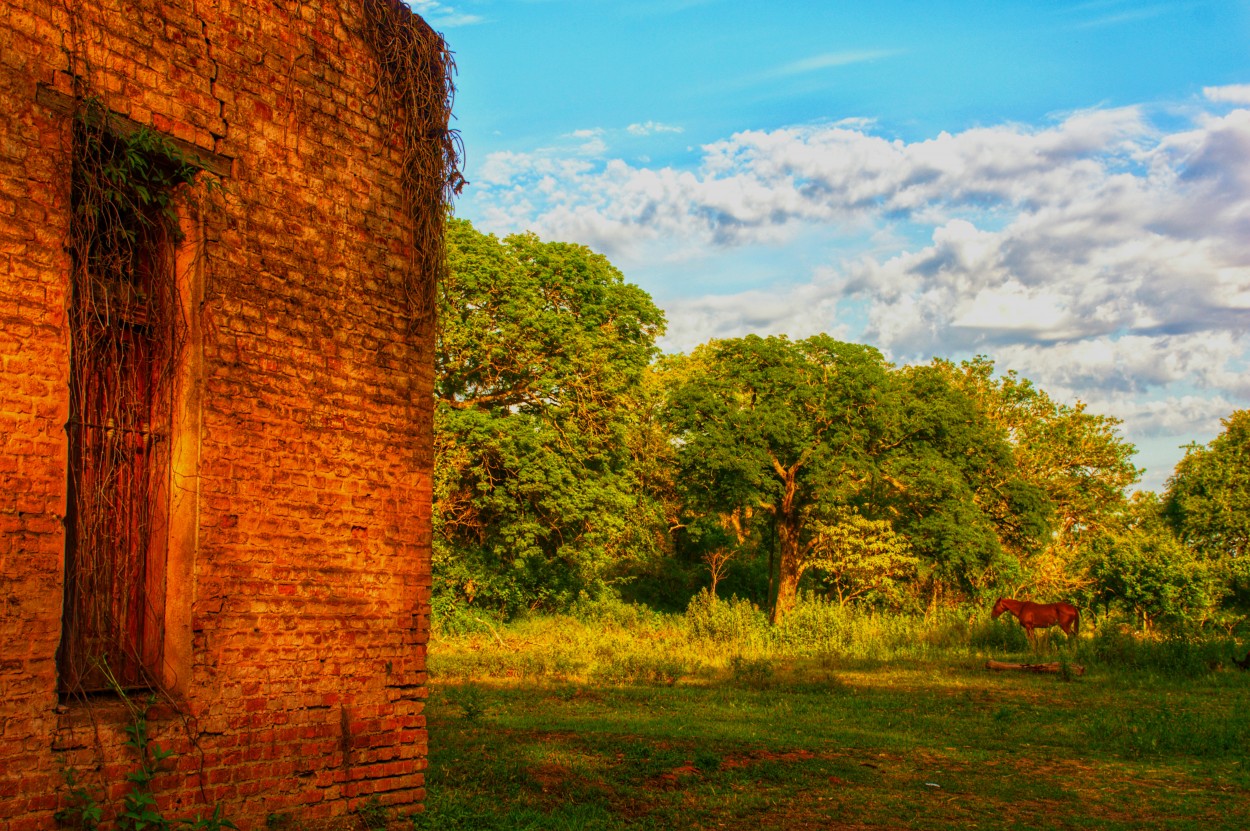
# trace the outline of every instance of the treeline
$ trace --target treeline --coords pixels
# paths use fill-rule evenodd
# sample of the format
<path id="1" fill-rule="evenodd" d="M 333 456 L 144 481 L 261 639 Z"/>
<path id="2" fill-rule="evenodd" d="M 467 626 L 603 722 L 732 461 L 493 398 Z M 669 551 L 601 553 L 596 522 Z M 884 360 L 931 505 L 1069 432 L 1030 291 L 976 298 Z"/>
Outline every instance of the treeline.
<path id="1" fill-rule="evenodd" d="M 665 325 L 662 311 L 603 257 L 578 244 L 544 242 L 529 233 L 500 240 L 453 218 L 448 225 L 449 276 L 442 288 L 436 371 L 435 607 L 442 614 L 487 612 L 497 617 L 567 609 L 580 597 L 613 594 L 660 609 L 682 609 L 700 592 L 750 599 L 778 620 L 808 593 L 842 605 L 919 610 L 1008 595 L 1075 599 L 1084 606 L 1133 616 L 1139 625 L 1236 621 L 1250 605 L 1246 542 L 1250 529 L 1250 410 L 1234 413 L 1211 446 L 1191 448 L 1162 495 L 1128 492 L 1139 476 L 1116 419 L 1057 402 L 1016 373 L 996 374 L 990 359 L 894 367 L 874 348 L 819 335 L 802 340 L 758 336 L 711 341 L 684 355 L 661 355 L 655 345 Z"/>

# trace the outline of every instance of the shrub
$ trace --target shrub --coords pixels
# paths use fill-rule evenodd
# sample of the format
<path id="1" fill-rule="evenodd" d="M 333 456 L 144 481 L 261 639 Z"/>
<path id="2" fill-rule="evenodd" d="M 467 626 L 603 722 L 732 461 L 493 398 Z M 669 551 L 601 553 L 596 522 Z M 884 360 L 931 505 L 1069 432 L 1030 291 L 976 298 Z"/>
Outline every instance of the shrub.
<path id="1" fill-rule="evenodd" d="M 769 639 L 769 626 L 765 614 L 754 604 L 735 596 L 724 601 L 704 589 L 690 601 L 685 614 L 685 621 L 689 634 L 692 638 L 712 641 L 739 649 L 758 649 L 763 647 Z"/>
<path id="2" fill-rule="evenodd" d="M 589 625 L 606 625 L 634 631 L 643 628 L 655 628 L 663 616 L 643 605 L 622 600 L 618 594 L 604 591 L 594 598 L 583 590 L 569 610 L 570 616 L 581 623 Z"/>
<path id="3" fill-rule="evenodd" d="M 771 662 L 766 659 L 747 659 L 740 656 L 734 656 L 730 662 L 730 673 L 735 682 L 753 689 L 764 689 L 771 686 L 776 672 Z"/>

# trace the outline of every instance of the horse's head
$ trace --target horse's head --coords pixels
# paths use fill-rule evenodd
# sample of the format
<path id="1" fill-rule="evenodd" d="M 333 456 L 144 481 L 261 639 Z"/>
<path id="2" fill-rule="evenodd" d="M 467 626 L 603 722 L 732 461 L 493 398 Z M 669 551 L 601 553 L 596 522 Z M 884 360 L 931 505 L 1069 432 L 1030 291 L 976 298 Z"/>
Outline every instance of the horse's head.
<path id="1" fill-rule="evenodd" d="M 997 619 L 1008 608 L 1006 602 L 1006 598 L 999 598 L 991 611 L 991 615 L 992 619 Z"/>

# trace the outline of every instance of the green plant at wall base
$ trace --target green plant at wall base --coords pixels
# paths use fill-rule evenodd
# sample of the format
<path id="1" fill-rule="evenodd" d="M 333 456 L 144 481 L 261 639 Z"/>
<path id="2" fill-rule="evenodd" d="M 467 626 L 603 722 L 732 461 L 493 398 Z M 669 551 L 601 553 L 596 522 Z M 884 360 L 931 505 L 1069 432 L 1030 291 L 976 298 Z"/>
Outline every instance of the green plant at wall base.
<path id="1" fill-rule="evenodd" d="M 389 820 L 389 813 L 386 807 L 382 804 L 376 795 L 369 798 L 364 804 L 357 808 L 356 812 L 357 816 L 366 829 L 373 831 L 386 828 Z"/>
<path id="2" fill-rule="evenodd" d="M 237 831 L 237 826 L 222 814 L 222 807 L 219 802 L 214 808 L 212 815 L 207 817 L 197 816 L 193 819 L 179 821 L 194 831 L 222 831 L 222 829 L 233 829 Z"/>
<path id="3" fill-rule="evenodd" d="M 96 831 L 102 818 L 102 808 L 95 794 L 78 782 L 76 771 L 70 767 L 61 771 L 69 791 L 69 804 L 54 813 L 54 819 L 61 825 L 86 831 Z"/>
<path id="4" fill-rule="evenodd" d="M 212 831 L 237 830 L 237 826 L 223 814 L 221 803 L 216 804 L 210 816 L 197 815 L 191 819 L 170 820 L 162 814 L 151 785 L 164 763 L 175 755 L 150 737 L 145 709 L 134 704 L 105 667 L 104 673 L 131 714 L 132 724 L 123 727 L 129 738 L 123 745 L 134 750 L 138 758 L 138 767 L 125 775 L 131 786 L 122 799 L 122 805 L 117 814 L 117 828 L 121 831 L 167 831 L 176 826 L 184 826 L 196 831 Z M 102 819 L 103 807 L 94 793 L 78 782 L 74 769 L 65 769 L 64 776 L 69 792 L 69 804 L 55 813 L 55 818 L 60 825 L 85 831 L 96 831 Z M 153 695 L 147 702 L 149 706 L 157 702 Z"/>
<path id="5" fill-rule="evenodd" d="M 164 831 L 170 827 L 170 822 L 161 814 L 151 787 L 152 780 L 156 775 L 162 762 L 174 754 L 149 738 L 146 718 L 141 709 L 132 707 L 133 723 L 125 728 L 131 738 L 124 744 L 135 750 L 139 758 L 139 768 L 127 774 L 127 780 L 132 783 L 132 788 L 123 798 L 122 810 L 118 818 L 118 827 L 124 831 L 144 831 L 149 828 Z"/>

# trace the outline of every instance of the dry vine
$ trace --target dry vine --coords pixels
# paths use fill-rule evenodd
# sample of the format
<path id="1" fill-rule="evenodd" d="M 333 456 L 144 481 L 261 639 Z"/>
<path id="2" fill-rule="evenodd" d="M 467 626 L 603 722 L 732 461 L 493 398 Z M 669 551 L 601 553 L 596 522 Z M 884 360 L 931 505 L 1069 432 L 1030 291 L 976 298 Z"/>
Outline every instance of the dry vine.
<path id="1" fill-rule="evenodd" d="M 398 135 L 401 151 L 401 192 L 410 227 L 410 260 L 404 282 L 412 325 L 421 325 L 434 311 L 435 288 L 445 276 L 446 264 L 444 221 L 452 199 L 466 184 L 460 170 L 462 146 L 458 132 L 449 128 L 454 90 L 455 62 L 443 38 L 399 0 L 362 0 L 364 16 L 363 36 L 378 62 L 382 105 L 380 109 Z"/>
<path id="2" fill-rule="evenodd" d="M 109 128 L 112 117 L 95 98 L 84 98 L 72 122 L 70 246 L 72 281 L 69 315 L 71 343 L 70 460 L 66 595 L 67 637 L 62 641 L 62 687 L 67 691 L 104 689 L 106 670 L 128 687 L 156 685 L 152 670 L 160 665 L 163 627 L 163 521 L 175 363 L 183 337 L 173 253 L 179 234 L 175 197 L 198 173 L 166 140 L 146 129 L 122 138 Z"/>

